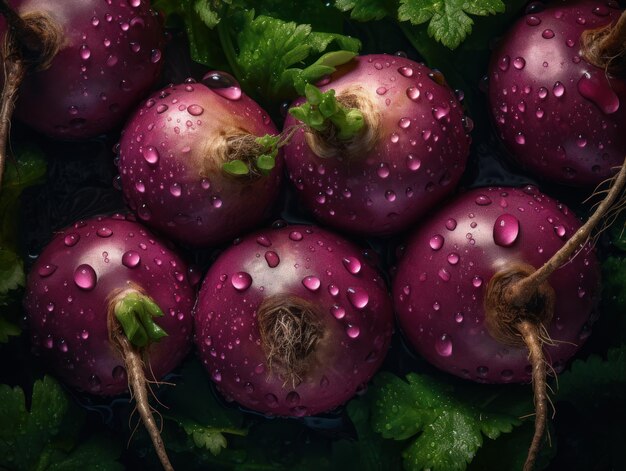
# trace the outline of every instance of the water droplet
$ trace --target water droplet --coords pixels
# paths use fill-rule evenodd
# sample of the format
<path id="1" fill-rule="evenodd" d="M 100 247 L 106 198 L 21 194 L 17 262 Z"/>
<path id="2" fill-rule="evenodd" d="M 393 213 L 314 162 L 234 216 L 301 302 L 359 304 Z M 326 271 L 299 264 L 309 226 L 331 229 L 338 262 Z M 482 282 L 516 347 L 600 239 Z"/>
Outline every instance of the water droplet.
<path id="1" fill-rule="evenodd" d="M 215 370 L 212 374 L 211 376 L 214 381 L 217 382 L 221 382 L 222 378 L 221 372 L 219 370 Z"/>
<path id="2" fill-rule="evenodd" d="M 100 237 L 105 238 L 112 236 L 113 232 L 109 227 L 101 227 L 96 230 L 96 234 Z"/>
<path id="3" fill-rule="evenodd" d="M 97 375 L 93 375 L 89 378 L 88 383 L 90 392 L 95 393 L 97 393 L 101 391 L 101 381 Z"/>
<path id="4" fill-rule="evenodd" d="M 155 147 L 151 146 L 148 146 L 142 149 L 142 155 L 145 160 L 145 161 L 151 165 L 155 165 L 158 163 L 160 156 L 158 151 Z"/>
<path id="5" fill-rule="evenodd" d="M 267 263 L 270 268 L 274 268 L 279 265 L 280 261 L 280 259 L 277 253 L 273 251 L 267 251 L 264 256 Z"/>
<path id="6" fill-rule="evenodd" d="M 308 276 L 304 278 L 303 277 L 302 283 L 305 287 L 306 288 L 311 291 L 316 291 L 320 288 L 321 284 L 321 282 L 319 278 L 314 276 Z"/>
<path id="7" fill-rule="evenodd" d="M 515 139 L 516 143 L 520 145 L 524 145 L 526 141 L 525 140 L 525 136 L 522 132 L 518 132 L 518 133 L 515 137 Z"/>
<path id="8" fill-rule="evenodd" d="M 412 87 L 407 88 L 406 93 L 409 99 L 416 101 L 420 96 L 420 90 L 416 87 L 410 86 Z"/>
<path id="9" fill-rule="evenodd" d="M 512 370 L 506 369 L 501 371 L 501 376 L 504 381 L 511 381 L 513 378 L 514 374 Z"/>
<path id="10" fill-rule="evenodd" d="M 171 184 L 169 189 L 170 193 L 171 194 L 175 197 L 180 197 L 182 192 L 182 189 L 180 184 L 175 182 Z"/>
<path id="11" fill-rule="evenodd" d="M 441 268 L 438 272 L 438 275 L 441 280 L 446 282 L 450 280 L 451 276 L 449 271 L 445 268 Z"/>
<path id="12" fill-rule="evenodd" d="M 439 121 L 443 120 L 445 118 L 449 115 L 450 109 L 447 105 L 442 107 L 434 107 L 432 111 L 432 113 L 435 119 Z"/>
<path id="13" fill-rule="evenodd" d="M 231 277 L 231 281 L 232 285 L 237 291 L 242 292 L 247 290 L 251 285 L 253 280 L 250 274 L 246 272 L 237 272 Z"/>
<path id="14" fill-rule="evenodd" d="M 394 144 L 399 142 L 399 135 L 395 132 L 391 134 L 391 138 L 390 139 L 393 144 L 394 142 Z"/>
<path id="15" fill-rule="evenodd" d="M 289 238 L 294 241 L 301 241 L 303 238 L 303 236 L 301 232 L 297 231 L 293 231 L 289 233 Z"/>
<path id="16" fill-rule="evenodd" d="M 141 260 L 139 253 L 133 250 L 129 250 L 123 254 L 122 259 L 122 264 L 129 268 L 135 268 L 140 264 Z"/>
<path id="17" fill-rule="evenodd" d="M 354 288 L 350 287 L 347 291 L 347 297 L 349 301 L 354 307 L 358 309 L 362 309 L 366 307 L 369 301 L 369 296 L 366 291 L 360 288 Z"/>
<path id="18" fill-rule="evenodd" d="M 476 371 L 479 377 L 485 377 L 488 375 L 489 371 L 488 367 L 484 366 L 480 366 L 476 368 Z"/>
<path id="19" fill-rule="evenodd" d="M 278 406 L 278 398 L 273 394 L 269 393 L 264 396 L 264 398 L 266 403 L 269 407 L 274 408 Z"/>
<path id="20" fill-rule="evenodd" d="M 416 171 L 420 168 L 421 164 L 421 160 L 412 154 L 407 155 L 407 167 L 412 171 Z"/>
<path id="21" fill-rule="evenodd" d="M 463 322 L 464 318 L 464 316 L 462 312 L 459 312 L 455 314 L 455 322 L 459 324 Z"/>
<path id="22" fill-rule="evenodd" d="M 161 60 L 162 54 L 160 50 L 161 49 L 156 48 L 158 49 L 153 49 L 151 52 L 150 61 L 153 63 L 157 63 Z"/>
<path id="23" fill-rule="evenodd" d="M 498 66 L 501 71 L 505 71 L 509 69 L 510 63 L 510 58 L 508 55 L 504 55 L 500 60 L 499 59 Z"/>
<path id="24" fill-rule="evenodd" d="M 240 99 L 242 95 L 242 92 L 238 82 L 234 77 L 227 73 L 218 71 L 211 71 L 204 75 L 201 82 L 205 85 L 224 98 L 235 101 Z"/>
<path id="25" fill-rule="evenodd" d="M 475 203 L 480 206 L 485 206 L 489 205 L 493 202 L 492 201 L 488 196 L 481 194 L 481 195 L 476 196 Z"/>
<path id="26" fill-rule="evenodd" d="M 547 88 L 543 87 L 540 87 L 537 92 L 540 99 L 544 99 L 547 97 L 548 93 L 548 92 Z"/>
<path id="27" fill-rule="evenodd" d="M 42 277 L 47 277 L 52 275 L 56 270 L 58 268 L 57 265 L 51 264 L 43 264 L 38 270 L 38 274 Z"/>
<path id="28" fill-rule="evenodd" d="M 193 116 L 199 116 L 204 113 L 204 109 L 202 106 L 195 104 L 191 104 L 187 109 L 188 113 L 192 115 Z"/>
<path id="29" fill-rule="evenodd" d="M 336 304 L 331 307 L 331 312 L 336 319 L 341 319 L 345 317 L 346 312 L 344 308 Z"/>
<path id="30" fill-rule="evenodd" d="M 414 72 L 414 71 L 411 67 L 405 66 L 401 66 L 403 67 L 398 68 L 398 72 L 405 77 L 412 77 Z"/>
<path id="31" fill-rule="evenodd" d="M 444 243 L 444 237 L 438 234 L 431 237 L 431 238 L 429 242 L 431 249 L 436 250 L 440 250 Z"/>
<path id="32" fill-rule="evenodd" d="M 435 348 L 437 352 L 440 356 L 447 357 L 451 356 L 453 349 L 452 340 L 448 334 L 444 334 L 439 338 L 438 338 L 435 344 Z"/>
<path id="33" fill-rule="evenodd" d="M 361 271 L 362 265 L 361 263 L 357 258 L 349 256 L 351 257 L 346 257 L 342 259 L 342 262 L 344 266 L 348 271 L 349 272 L 354 275 L 358 274 Z"/>
<path id="34" fill-rule="evenodd" d="M 542 37 L 546 39 L 550 39 L 554 38 L 555 34 L 554 31 L 550 29 L 547 29 L 542 32 Z"/>
<path id="35" fill-rule="evenodd" d="M 483 279 L 479 276 L 474 276 L 472 280 L 472 285 L 476 288 L 477 288 L 481 287 L 483 283 Z"/>
<path id="36" fill-rule="evenodd" d="M 564 238 L 566 234 L 566 230 L 564 226 L 562 225 L 558 225 L 554 227 L 554 231 L 557 236 L 561 238 Z"/>
<path id="37" fill-rule="evenodd" d="M 451 231 L 455 230 L 457 226 L 457 222 L 455 219 L 451 218 L 450 218 L 446 221 L 445 225 L 448 230 Z"/>
<path id="38" fill-rule="evenodd" d="M 91 290 L 96 287 L 97 277 L 95 270 L 89 265 L 87 264 L 80 264 L 76 269 L 74 273 L 74 281 L 77 286 L 82 289 L 87 290 Z"/>
<path id="39" fill-rule="evenodd" d="M 138 208 L 137 213 L 140 219 L 148 221 L 151 218 L 152 214 L 146 203 L 144 203 Z"/>
<path id="40" fill-rule="evenodd" d="M 156 112 L 159 114 L 161 114 L 168 110 L 168 105 L 164 104 L 159 104 L 156 109 Z"/>
<path id="41" fill-rule="evenodd" d="M 455 265 L 459 262 L 460 258 L 458 253 L 453 253 L 450 253 L 447 258 L 448 263 L 452 265 Z"/>
<path id="42" fill-rule="evenodd" d="M 553 88 L 553 92 L 554 96 L 558 97 L 562 97 L 564 95 L 565 91 L 565 87 L 561 82 L 557 81 L 554 85 Z"/>
<path id="43" fill-rule="evenodd" d="M 85 60 L 89 59 L 91 55 L 91 51 L 87 45 L 85 44 L 83 44 L 79 49 L 79 51 L 81 59 Z"/>
<path id="44" fill-rule="evenodd" d="M 69 247 L 72 247 L 76 245 L 80 239 L 80 235 L 76 233 L 72 233 L 65 236 L 64 240 L 64 244 Z"/>
<path id="45" fill-rule="evenodd" d="M 352 325 L 348 325 L 346 329 L 346 332 L 349 337 L 354 339 L 358 337 L 360 333 L 360 328 L 357 326 Z"/>
<path id="46" fill-rule="evenodd" d="M 383 86 L 376 88 L 376 93 L 381 96 L 387 93 L 388 89 L 385 87 L 381 87 Z"/>
<path id="47" fill-rule="evenodd" d="M 396 194 L 395 192 L 391 190 L 387 190 L 385 193 L 385 197 L 387 201 L 392 202 L 394 202 L 396 199 Z"/>
<path id="48" fill-rule="evenodd" d="M 385 163 L 383 162 L 382 164 L 381 162 L 377 170 L 377 173 L 380 178 L 385 179 L 389 176 L 390 172 L 389 166 Z"/>
<path id="49" fill-rule="evenodd" d="M 541 23 L 541 19 L 539 17 L 532 15 L 526 17 L 526 23 L 531 26 L 536 26 L 540 24 Z"/>
<path id="50" fill-rule="evenodd" d="M 496 220 L 493 227 L 493 237 L 495 244 L 504 247 L 508 247 L 514 244 L 518 237 L 520 229 L 519 220 L 511 214 L 506 213 L 499 216 Z"/>
<path id="51" fill-rule="evenodd" d="M 577 83 L 578 90 L 582 96 L 591 101 L 605 114 L 611 114 L 616 112 L 620 106 L 620 101 L 618 96 L 609 83 L 604 73 L 595 73 L 592 75 L 586 72 Z"/>
<path id="52" fill-rule="evenodd" d="M 518 70 L 520 70 L 524 68 L 526 64 L 526 63 L 525 59 L 521 57 L 518 57 L 513 60 L 513 66 Z"/>
<path id="53" fill-rule="evenodd" d="M 404 117 L 400 119 L 398 124 L 400 128 L 405 129 L 409 128 L 411 124 L 411 119 L 406 117 Z"/>

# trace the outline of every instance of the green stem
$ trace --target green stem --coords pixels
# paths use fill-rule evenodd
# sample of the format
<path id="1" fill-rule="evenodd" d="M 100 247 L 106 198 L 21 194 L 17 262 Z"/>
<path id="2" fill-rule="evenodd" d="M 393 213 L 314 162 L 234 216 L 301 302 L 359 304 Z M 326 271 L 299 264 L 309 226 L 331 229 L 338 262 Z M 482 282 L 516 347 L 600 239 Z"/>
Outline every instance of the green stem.
<path id="1" fill-rule="evenodd" d="M 113 302 L 113 313 L 120 324 L 124 333 L 130 342 L 136 347 L 144 347 L 153 341 L 157 341 L 168 334 L 159 325 L 154 322 L 154 317 L 162 317 L 164 314 L 158 305 L 148 296 L 135 289 L 130 289 L 125 291 L 116 297 Z"/>
<path id="2" fill-rule="evenodd" d="M 224 20 L 226 16 L 222 14 L 222 18 L 217 25 L 217 30 L 219 39 L 222 45 L 222 49 L 225 55 L 232 72 L 235 77 L 239 81 L 242 77 L 242 72 L 237 61 L 235 48 L 230 33 Z"/>

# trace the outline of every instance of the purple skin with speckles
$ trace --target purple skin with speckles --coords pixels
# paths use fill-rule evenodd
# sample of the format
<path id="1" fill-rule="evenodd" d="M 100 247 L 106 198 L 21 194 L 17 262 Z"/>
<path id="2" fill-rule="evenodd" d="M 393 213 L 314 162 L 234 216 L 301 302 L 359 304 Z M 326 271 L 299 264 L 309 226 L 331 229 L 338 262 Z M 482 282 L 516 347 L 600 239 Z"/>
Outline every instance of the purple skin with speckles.
<path id="1" fill-rule="evenodd" d="M 218 388 L 227 398 L 259 412 L 282 416 L 299 416 L 312 415 L 330 410 L 346 402 L 371 378 L 383 361 L 391 338 L 393 317 L 390 297 L 381 277 L 367 262 L 361 251 L 346 240 L 321 229 L 308 226 L 289 226 L 278 229 L 266 230 L 249 235 L 224 252 L 210 269 L 203 283 L 195 311 L 196 341 L 200 357 Z M 257 320 L 257 311 L 264 299 L 277 295 L 289 295 L 303 299 L 315 305 L 325 332 L 314 351 L 315 360 L 295 388 L 275 370 L 270 370 L 261 342 Z"/>
<path id="2" fill-rule="evenodd" d="M 317 220 L 340 230 L 364 235 L 383 236 L 392 235 L 408 227 L 454 190 L 464 170 L 469 151 L 471 121 L 464 117 L 462 107 L 450 88 L 441 84 L 441 75 L 422 65 L 402 57 L 387 55 L 367 55 L 355 57 L 351 62 L 339 67 L 320 88 L 323 92 L 333 88 L 338 96 L 344 91 L 357 87 L 370 99 L 381 118 L 381 133 L 370 151 L 349 161 L 339 157 L 323 158 L 316 155 L 306 142 L 304 130 L 298 131 L 284 151 L 289 177 L 305 206 L 312 211 Z M 299 123 L 290 114 L 285 123 L 285 129 Z M 299 99 L 292 106 L 299 106 L 304 100 Z"/>
<path id="3" fill-rule="evenodd" d="M 525 169 L 546 180 L 574 186 L 596 185 L 611 176 L 623 162 L 626 145 L 626 81 L 607 75 L 604 70 L 590 64 L 580 57 L 580 35 L 584 30 L 597 28 L 616 20 L 621 12 L 616 2 L 596 1 L 554 3 L 546 10 L 528 13 L 513 26 L 494 51 L 489 69 L 489 97 L 491 110 L 497 130 L 512 155 Z"/>
<path id="4" fill-rule="evenodd" d="M 146 100 L 126 125 L 120 143 L 119 168 L 123 193 L 129 205 L 144 223 L 165 234 L 171 239 L 193 246 L 210 246 L 230 240 L 260 224 L 268 215 L 278 195 L 283 172 L 282 153 L 278 154 L 275 167 L 269 174 L 255 179 L 231 176 L 222 171 L 220 157 L 212 150 L 215 143 L 231 135 L 245 133 L 260 137 L 269 134 L 274 135 L 278 132 L 267 115 L 254 101 L 240 91 L 232 78 L 233 87 L 210 88 L 201 83 L 187 83 L 169 86 Z M 226 80 L 232 80 L 227 74 L 208 74 Z"/>
<path id="5" fill-rule="evenodd" d="M 8 3 L 22 16 L 35 12 L 46 13 L 62 29 L 63 43 L 48 69 L 28 74 L 20 87 L 15 112 L 17 118 L 42 133 L 54 138 L 72 140 L 90 138 L 109 131 L 124 120 L 132 108 L 153 86 L 161 70 L 161 58 L 164 41 L 162 20 L 150 7 L 149 0 L 135 0 L 108 2 L 101 0 L 13 0 Z M 6 22 L 0 17 L 0 36 L 5 38 Z"/>
<path id="6" fill-rule="evenodd" d="M 192 310 L 195 299 L 194 283 L 200 281 L 195 273 L 189 270 L 187 264 L 164 243 L 150 234 L 143 226 L 121 214 L 82 221 L 58 233 L 42 252 L 28 276 L 24 305 L 27 315 L 34 348 L 56 374 L 72 387 L 98 395 L 116 395 L 128 390 L 128 381 L 122 357 L 110 341 L 107 325 L 107 305 L 112 295 L 133 285 L 140 287 L 163 310 L 164 316 L 155 318 L 155 322 L 169 334 L 146 348 L 146 377 L 160 379 L 178 365 L 190 349 L 192 332 Z"/>
<path id="7" fill-rule="evenodd" d="M 418 353 L 438 368 L 464 378 L 490 383 L 527 382 L 531 380 L 527 348 L 508 347 L 493 339 L 486 329 L 483 305 L 486 287 L 495 273 L 516 263 L 526 263 L 538 268 L 550 258 L 580 226 L 578 219 L 565 207 L 537 191 L 533 186 L 522 189 L 506 188 L 485 188 L 473 190 L 460 196 L 425 222 L 410 238 L 399 261 L 393 285 L 395 308 L 401 328 L 409 342 Z M 599 263 L 590 246 L 586 245 L 573 259 L 552 274 L 548 281 L 555 292 L 555 312 L 547 331 L 556 345 L 543 347 L 547 360 L 558 373 L 588 337 L 599 294 Z"/>

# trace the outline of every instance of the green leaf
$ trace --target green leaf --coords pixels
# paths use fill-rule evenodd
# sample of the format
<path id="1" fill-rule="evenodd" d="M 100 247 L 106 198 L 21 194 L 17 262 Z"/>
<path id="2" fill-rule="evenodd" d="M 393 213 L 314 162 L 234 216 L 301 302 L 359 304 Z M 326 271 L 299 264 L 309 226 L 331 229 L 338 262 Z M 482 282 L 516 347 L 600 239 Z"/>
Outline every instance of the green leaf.
<path id="1" fill-rule="evenodd" d="M 335 6 L 342 11 L 351 11 L 350 14 L 351 18 L 358 21 L 365 21 L 380 20 L 391 13 L 392 15 L 395 8 L 395 2 L 388 0 L 335 0 Z"/>
<path id="2" fill-rule="evenodd" d="M 400 6 L 398 10 L 398 17 L 400 21 L 408 21 L 415 25 L 429 22 L 428 29 L 428 34 L 449 48 L 454 50 L 463 41 L 472 30 L 473 21 L 468 15 L 484 16 L 504 12 L 505 4 L 500 0 L 400 0 Z"/>
<path id="3" fill-rule="evenodd" d="M 154 320 L 155 317 L 162 317 L 164 314 L 158 305 L 148 296 L 142 293 L 132 290 L 119 299 L 115 300 L 114 313 L 116 318 L 122 327 L 125 335 L 132 344 L 138 347 L 144 347 L 153 341 L 157 341 L 166 336 L 167 332 L 160 327 Z"/>
<path id="4" fill-rule="evenodd" d="M 222 170 L 227 173 L 231 175 L 238 176 L 249 175 L 250 171 L 249 167 L 241 160 L 234 160 L 226 162 L 222 165 Z"/>
<path id="5" fill-rule="evenodd" d="M 558 389 L 556 399 L 562 401 L 567 401 L 575 405 L 580 410 L 593 414 L 594 407 L 607 402 L 612 398 L 624 397 L 626 389 L 626 344 L 620 347 L 609 350 L 606 359 L 594 354 L 585 360 L 575 360 L 568 371 L 564 372 L 559 376 Z"/>
<path id="6" fill-rule="evenodd" d="M 27 408 L 24 393 L 21 388 L 12 388 L 6 385 L 0 385 L 0 468 L 15 470 L 60 470 L 83 469 L 116 470 L 124 469 L 116 461 L 121 449 L 98 436 L 81 443 L 80 432 L 84 419 L 84 412 L 71 403 L 59 385 L 53 378 L 47 376 L 42 380 L 35 382 L 29 411 Z"/>
<path id="7" fill-rule="evenodd" d="M 7 294 L 8 292 L 24 286 L 25 282 L 25 277 L 23 267 L 23 263 L 20 257 L 11 250 L 0 247 L 0 305 L 2 305 L 2 296 Z"/>
<path id="8" fill-rule="evenodd" d="M 271 155 L 264 154 L 257 157 L 256 162 L 256 167 L 264 173 L 270 172 L 275 166 L 275 158 Z"/>
<path id="9" fill-rule="evenodd" d="M 412 438 L 403 453 L 405 469 L 416 470 L 426 469 L 437 470 L 463 470 L 472 459 L 483 442 L 483 435 L 495 440 L 502 433 L 512 432 L 513 428 L 521 423 L 517 417 L 485 407 L 478 407 L 472 400 L 462 401 L 462 391 L 456 391 L 426 375 L 409 374 L 406 381 L 388 373 L 381 373 L 375 378 L 376 396 L 372 419 L 373 427 L 386 438 L 401 440 Z"/>

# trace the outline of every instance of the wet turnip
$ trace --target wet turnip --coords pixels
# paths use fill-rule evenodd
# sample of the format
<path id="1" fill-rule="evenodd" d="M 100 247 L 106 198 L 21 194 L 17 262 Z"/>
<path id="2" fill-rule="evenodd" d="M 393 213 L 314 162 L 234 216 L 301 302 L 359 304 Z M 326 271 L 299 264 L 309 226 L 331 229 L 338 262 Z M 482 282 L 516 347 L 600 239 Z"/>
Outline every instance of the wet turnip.
<path id="1" fill-rule="evenodd" d="M 119 147 L 119 168 L 123 193 L 128 203 L 142 221 L 177 241 L 194 246 L 209 246 L 229 240 L 259 224 L 268 214 L 278 194 L 282 173 L 282 155 L 277 148 L 277 132 L 266 113 L 252 100 L 243 93 L 234 79 L 226 73 L 209 72 L 199 84 L 191 80 L 179 85 L 172 85 L 155 94 L 143 103 L 125 127 Z"/>
<path id="2" fill-rule="evenodd" d="M 310 226 L 289 226 L 258 232 L 247 236 L 224 252 L 210 269 L 203 283 L 195 310 L 196 341 L 200 357 L 218 388 L 226 397 L 254 410 L 267 414 L 286 416 L 306 416 L 328 411 L 344 403 L 367 382 L 382 363 L 389 344 L 392 330 L 391 302 L 382 279 L 354 245 L 331 233 Z"/>
<path id="3" fill-rule="evenodd" d="M 54 373 L 75 389 L 105 396 L 120 394 L 129 389 L 136 399 L 139 412 L 149 432 L 165 469 L 171 469 L 154 419 L 149 409 L 146 379 L 157 381 L 179 364 L 191 346 L 192 326 L 192 311 L 195 293 L 187 264 L 166 245 L 154 237 L 139 224 L 121 215 L 84 220 L 58 233 L 42 252 L 29 274 L 24 303 L 34 346 Z"/>
<path id="4" fill-rule="evenodd" d="M 517 22 L 499 43 L 493 54 L 489 70 L 489 100 L 497 131 L 512 155 L 522 166 L 539 177 L 551 181 L 574 186 L 595 185 L 611 176 L 622 162 L 626 145 L 626 135 L 623 131 L 626 125 L 626 86 L 624 60 L 624 38 L 626 34 L 626 17 L 614 29 L 603 28 L 620 18 L 621 11 L 616 1 L 579 1 L 575 2 L 553 2 L 544 11 L 533 4 L 526 15 Z M 611 41 L 602 42 L 602 36 L 611 31 Z"/>
<path id="5" fill-rule="evenodd" d="M 586 238 L 573 238 L 581 223 L 565 206 L 540 193 L 533 187 L 522 188 L 482 188 L 467 192 L 436 213 L 411 236 L 398 266 L 393 288 L 396 311 L 402 331 L 418 353 L 440 369 L 464 378 L 491 383 L 527 382 L 532 379 L 535 385 L 539 427 L 545 426 L 546 409 L 545 380 L 546 363 L 559 373 L 588 336 L 599 293 L 599 269 L 598 262 L 589 244 L 582 246 Z M 535 286 L 517 284 L 548 262 L 553 262 L 555 253 L 567 245 L 571 259 L 557 261 L 552 274 Z M 541 427 L 538 440 L 544 432 Z"/>
<path id="6" fill-rule="evenodd" d="M 57 139 L 85 139 L 109 131 L 124 120 L 131 109 L 153 86 L 161 69 L 161 54 L 164 38 L 161 20 L 151 8 L 148 0 L 135 0 L 108 2 L 101 0 L 78 0 L 62 1 L 40 0 L 1 0 L 0 11 L 8 20 L 0 17 L 0 36 L 6 44 L 2 53 L 5 70 L 2 103 L 0 138 L 0 181 L 10 120 L 16 96 L 15 113 L 17 118 L 38 131 Z"/>
<path id="7" fill-rule="evenodd" d="M 408 59 L 389 55 L 368 55 L 357 57 L 340 67 L 319 85 L 323 95 L 308 86 L 306 104 L 303 98 L 296 101 L 285 123 L 285 130 L 302 121 L 308 125 L 295 133 L 291 141 L 285 148 L 285 160 L 290 180 L 294 184 L 303 203 L 319 221 L 337 229 L 366 235 L 387 236 L 405 229 L 454 189 L 464 169 L 469 151 L 471 121 L 464 117 L 462 107 L 452 91 L 444 83 L 440 74 Z"/>

